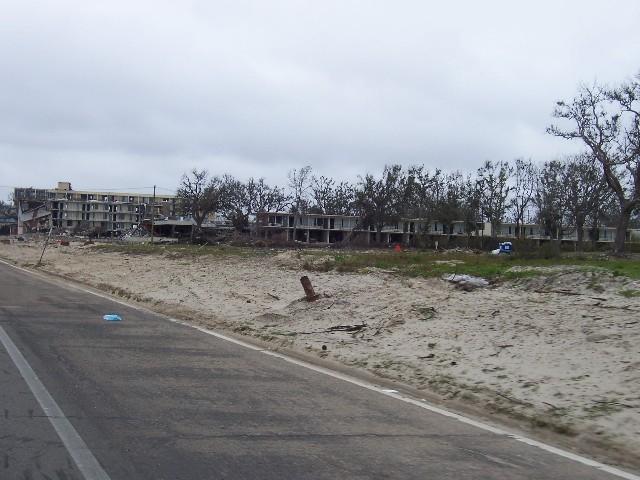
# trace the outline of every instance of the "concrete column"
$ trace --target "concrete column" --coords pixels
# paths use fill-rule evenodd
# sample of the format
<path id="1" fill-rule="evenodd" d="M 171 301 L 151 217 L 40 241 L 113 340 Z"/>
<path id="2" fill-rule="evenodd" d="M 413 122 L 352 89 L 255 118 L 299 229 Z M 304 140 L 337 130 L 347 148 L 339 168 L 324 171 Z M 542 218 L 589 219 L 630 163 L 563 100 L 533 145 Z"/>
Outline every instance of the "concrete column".
<path id="1" fill-rule="evenodd" d="M 323 239 L 324 243 L 329 243 L 330 239 L 330 232 L 329 230 L 325 230 L 323 233 Z"/>
<path id="2" fill-rule="evenodd" d="M 306 231 L 306 243 L 309 243 L 310 241 L 310 231 L 308 228 Z"/>

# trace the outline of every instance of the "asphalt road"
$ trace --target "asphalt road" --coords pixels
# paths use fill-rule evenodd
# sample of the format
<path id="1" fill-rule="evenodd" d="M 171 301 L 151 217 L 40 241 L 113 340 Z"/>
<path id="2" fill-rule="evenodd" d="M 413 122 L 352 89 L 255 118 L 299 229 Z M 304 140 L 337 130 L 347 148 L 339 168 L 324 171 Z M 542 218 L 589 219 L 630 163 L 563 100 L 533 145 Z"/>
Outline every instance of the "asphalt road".
<path id="1" fill-rule="evenodd" d="M 495 434 L 361 387 L 215 337 L 151 314 L 84 292 L 40 279 L 0 263 L 0 326 L 15 345 L 63 413 L 61 421 L 68 421 L 110 479 L 371 479 L 614 479 L 619 477 L 504 436 Z M 68 480 L 85 478 L 69 452 L 39 403 L 6 349 L 0 343 L 0 479 L 45 479 Z M 115 311 L 123 316 L 123 322 L 105 322 L 102 316 Z"/>

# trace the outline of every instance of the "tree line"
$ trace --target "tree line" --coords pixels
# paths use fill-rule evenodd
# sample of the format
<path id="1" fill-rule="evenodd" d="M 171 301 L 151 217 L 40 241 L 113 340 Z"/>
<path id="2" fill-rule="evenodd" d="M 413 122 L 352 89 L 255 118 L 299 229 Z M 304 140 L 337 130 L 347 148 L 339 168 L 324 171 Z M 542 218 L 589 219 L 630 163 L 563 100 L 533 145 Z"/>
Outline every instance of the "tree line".
<path id="1" fill-rule="evenodd" d="M 429 170 L 423 165 L 404 167 L 397 164 L 388 165 L 378 174 L 367 173 L 354 182 L 340 181 L 321 175 L 315 175 L 310 166 L 289 170 L 286 185 L 270 185 L 262 178 L 242 181 L 229 175 L 210 176 L 206 170 L 193 170 L 182 177 L 177 192 L 182 213 L 192 215 L 198 230 L 208 215 L 220 211 L 239 229 L 246 229 L 251 218 L 260 213 L 274 211 L 358 216 L 360 228 L 373 228 L 380 242 L 383 226 L 397 223 L 401 218 L 426 220 L 427 224 L 436 221 L 449 226 L 455 221 L 464 221 L 466 232 L 470 234 L 478 229 L 478 222 L 490 222 L 492 235 L 496 236 L 500 225 L 507 222 L 515 224 L 515 235 L 519 238 L 524 235 L 523 224 L 539 223 L 552 238 L 560 238 L 569 228 L 577 230 L 578 242 L 582 245 L 584 228 L 595 230 L 604 224 L 615 224 L 617 228 L 615 252 L 623 253 L 626 230 L 636 221 L 640 208 L 640 74 L 634 79 L 613 89 L 601 85 L 581 86 L 573 101 L 559 101 L 552 115 L 562 123 L 548 127 L 548 134 L 581 142 L 585 148 L 582 153 L 538 164 L 529 159 L 519 158 L 512 161 L 485 161 L 474 173 L 448 172 L 439 169 Z"/>

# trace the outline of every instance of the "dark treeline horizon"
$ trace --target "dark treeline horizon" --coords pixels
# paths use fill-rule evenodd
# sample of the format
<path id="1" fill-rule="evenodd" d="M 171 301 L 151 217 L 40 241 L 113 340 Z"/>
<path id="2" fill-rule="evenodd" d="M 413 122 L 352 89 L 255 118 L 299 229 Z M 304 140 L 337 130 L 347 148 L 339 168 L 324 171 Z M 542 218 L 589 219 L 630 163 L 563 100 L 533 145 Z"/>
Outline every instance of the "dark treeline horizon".
<path id="1" fill-rule="evenodd" d="M 194 170 L 184 175 L 177 192 L 182 213 L 193 214 L 197 223 L 214 211 L 222 212 L 239 228 L 245 228 L 251 215 L 268 212 L 310 213 L 317 214 L 358 216 L 362 227 L 374 226 L 378 233 L 387 225 L 409 218 L 440 222 L 449 225 L 455 221 L 464 221 L 469 234 L 476 230 L 478 222 L 489 222 L 495 232 L 502 223 L 516 223 L 516 237 L 525 223 L 542 224 L 552 237 L 559 238 L 564 229 L 577 227 L 581 242 L 583 227 L 594 228 L 616 223 L 616 210 L 603 176 L 587 152 L 557 160 L 538 163 L 520 158 L 507 162 L 485 161 L 474 173 L 463 173 L 459 170 L 427 169 L 424 165 L 404 166 L 387 164 L 379 174 L 367 173 L 352 182 L 314 174 L 312 166 L 290 169 L 286 185 L 269 185 L 264 178 L 240 180 L 230 175 L 210 176 L 206 170 Z M 189 204 L 189 199 L 197 201 L 198 192 L 201 192 L 201 208 Z"/>
<path id="2" fill-rule="evenodd" d="M 382 172 L 362 174 L 356 182 L 338 181 L 330 177 L 314 175 L 311 166 L 291 169 L 285 186 L 268 185 L 263 178 L 242 181 L 228 175 L 210 177 L 206 170 L 194 170 L 183 176 L 177 191 L 183 213 L 192 214 L 199 228 L 208 213 L 221 211 L 239 228 L 245 228 L 250 216 L 267 211 L 354 215 L 359 217 L 361 227 L 374 227 L 379 241 L 382 228 L 403 218 L 434 220 L 450 225 L 454 221 L 464 221 L 466 231 L 471 234 L 479 222 L 490 222 L 492 235 L 496 235 L 500 225 L 505 222 L 516 223 L 516 236 L 520 237 L 522 224 L 532 222 L 542 225 L 552 238 L 560 238 L 565 228 L 576 228 L 580 245 L 585 227 L 594 230 L 605 223 L 616 225 L 615 251 L 622 254 L 627 228 L 637 224 L 640 207 L 640 72 L 635 78 L 612 88 L 604 85 L 580 86 L 572 101 L 558 101 L 552 115 L 560 124 L 552 124 L 547 129 L 548 134 L 571 141 L 577 140 L 584 148 L 583 152 L 560 159 L 537 163 L 521 158 L 510 161 L 486 160 L 472 173 L 440 169 L 429 170 L 422 165 L 405 167 L 392 163 L 385 166 Z"/>

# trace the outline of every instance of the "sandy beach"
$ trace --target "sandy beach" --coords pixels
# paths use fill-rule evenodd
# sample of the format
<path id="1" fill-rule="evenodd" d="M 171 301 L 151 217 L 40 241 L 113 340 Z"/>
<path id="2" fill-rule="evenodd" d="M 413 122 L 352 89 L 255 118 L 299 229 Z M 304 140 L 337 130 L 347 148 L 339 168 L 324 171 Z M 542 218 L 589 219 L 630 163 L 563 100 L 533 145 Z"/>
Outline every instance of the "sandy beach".
<path id="1" fill-rule="evenodd" d="M 640 291 L 640 281 L 601 272 L 585 271 L 568 267 L 548 268 L 536 276 L 501 282 L 467 292 L 440 278 L 411 278 L 373 269 L 365 273 L 311 272 L 304 269 L 305 255 L 295 251 L 263 251 L 245 255 L 207 255 L 187 257 L 175 254 L 169 249 L 163 254 L 145 255 L 103 251 L 93 245 L 73 243 L 69 246 L 54 245 L 47 250 L 42 270 L 66 277 L 201 325 L 260 338 L 277 348 L 285 348 L 324 357 L 436 394 L 445 399 L 455 399 L 575 438 L 577 442 L 591 443 L 622 452 L 640 452 L 640 297 L 620 293 Z M 22 266 L 33 267 L 41 253 L 41 243 L 14 241 L 0 245 L 0 256 Z M 309 275 L 320 298 L 312 303 L 302 300 L 301 275 Z"/>

